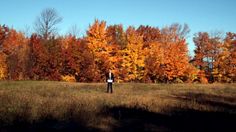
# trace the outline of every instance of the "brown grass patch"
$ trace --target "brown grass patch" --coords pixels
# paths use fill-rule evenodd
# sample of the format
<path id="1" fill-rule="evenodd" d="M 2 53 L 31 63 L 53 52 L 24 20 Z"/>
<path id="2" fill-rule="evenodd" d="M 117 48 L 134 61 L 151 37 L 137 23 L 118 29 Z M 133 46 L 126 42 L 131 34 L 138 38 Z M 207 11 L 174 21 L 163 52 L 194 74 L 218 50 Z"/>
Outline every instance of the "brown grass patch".
<path id="1" fill-rule="evenodd" d="M 226 131 L 234 128 L 233 125 L 236 121 L 236 84 L 159 84 L 140 84 L 136 83 L 114 84 L 114 94 L 106 94 L 106 84 L 98 83 L 74 83 L 58 82 L 36 81 L 20 81 L 16 82 L 6 81 L 0 83 L 0 131 L 7 131 L 23 130 L 30 131 L 52 131 L 56 130 L 67 131 L 74 131 L 78 130 L 83 131 L 213 131 Z"/>

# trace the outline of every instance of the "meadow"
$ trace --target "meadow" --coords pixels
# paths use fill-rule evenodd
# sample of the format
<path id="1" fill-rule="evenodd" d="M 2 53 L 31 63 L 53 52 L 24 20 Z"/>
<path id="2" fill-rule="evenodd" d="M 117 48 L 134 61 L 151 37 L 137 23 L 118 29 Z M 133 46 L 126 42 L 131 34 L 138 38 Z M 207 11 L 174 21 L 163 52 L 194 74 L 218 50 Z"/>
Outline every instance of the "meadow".
<path id="1" fill-rule="evenodd" d="M 178 131 L 195 132 L 216 131 L 236 131 L 235 122 L 236 124 L 236 84 L 155 84 L 133 83 L 119 83 L 114 84 L 114 93 L 110 94 L 106 93 L 106 83 L 74 83 L 46 81 L 0 81 L 0 131 L 6 132 L 11 131 L 100 131 L 156 131 L 165 132 Z"/>

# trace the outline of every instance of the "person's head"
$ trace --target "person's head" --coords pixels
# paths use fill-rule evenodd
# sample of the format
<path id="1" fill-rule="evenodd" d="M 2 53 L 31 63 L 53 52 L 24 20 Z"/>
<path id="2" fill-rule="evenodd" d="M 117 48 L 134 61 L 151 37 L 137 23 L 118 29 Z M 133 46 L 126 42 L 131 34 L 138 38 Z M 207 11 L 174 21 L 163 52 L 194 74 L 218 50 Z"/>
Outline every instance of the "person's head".
<path id="1" fill-rule="evenodd" d="M 109 73 L 112 73 L 112 71 L 113 70 L 109 69 Z"/>

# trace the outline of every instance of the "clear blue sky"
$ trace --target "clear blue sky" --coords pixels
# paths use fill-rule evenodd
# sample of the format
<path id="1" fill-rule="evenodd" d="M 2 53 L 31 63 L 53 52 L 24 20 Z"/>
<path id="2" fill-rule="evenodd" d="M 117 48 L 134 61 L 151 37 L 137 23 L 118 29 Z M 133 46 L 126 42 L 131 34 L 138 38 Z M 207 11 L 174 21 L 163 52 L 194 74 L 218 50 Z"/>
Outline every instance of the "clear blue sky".
<path id="1" fill-rule="evenodd" d="M 229 31 L 236 32 L 236 0 L 82 0 L 13 0 L 0 0 L 0 24 L 5 24 L 18 30 L 25 30 L 25 26 L 30 26 L 33 31 L 33 24 L 37 15 L 39 15 L 42 10 L 49 7 L 51 8 L 55 8 L 63 18 L 63 22 L 59 25 L 60 33 L 62 34 L 67 32 L 72 25 L 77 25 L 81 33 L 85 33 L 85 31 L 94 20 L 96 18 L 107 21 L 107 24 L 118 24 L 122 23 L 126 28 L 129 25 L 138 26 L 142 24 L 158 27 L 162 27 L 176 22 L 182 24 L 187 23 L 191 30 L 188 40 L 190 53 L 194 49 L 194 45 L 192 39 L 193 34 L 200 31 L 204 31 L 211 32 L 217 30 L 227 32 Z"/>

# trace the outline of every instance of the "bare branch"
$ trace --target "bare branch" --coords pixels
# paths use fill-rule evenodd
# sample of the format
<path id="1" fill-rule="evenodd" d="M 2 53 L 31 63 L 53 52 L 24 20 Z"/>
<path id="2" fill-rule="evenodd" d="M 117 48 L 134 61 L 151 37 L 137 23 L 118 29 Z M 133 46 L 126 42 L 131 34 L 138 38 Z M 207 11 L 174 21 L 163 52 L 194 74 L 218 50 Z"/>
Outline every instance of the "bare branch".
<path id="1" fill-rule="evenodd" d="M 56 25 L 60 23 L 62 21 L 62 17 L 59 16 L 55 9 L 51 8 L 46 8 L 48 9 L 44 9 L 41 13 L 40 16 L 37 17 L 35 23 L 34 27 L 36 32 L 44 37 L 44 39 L 48 39 L 51 36 L 55 35 L 57 31 Z"/>
<path id="2" fill-rule="evenodd" d="M 69 29 L 67 34 L 70 35 L 77 37 L 79 37 L 80 33 L 80 31 L 77 26 L 78 25 L 72 25 Z"/>

